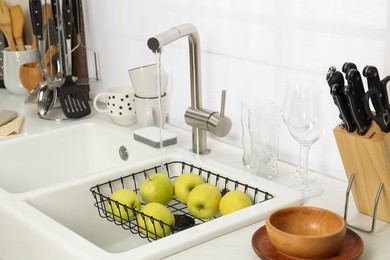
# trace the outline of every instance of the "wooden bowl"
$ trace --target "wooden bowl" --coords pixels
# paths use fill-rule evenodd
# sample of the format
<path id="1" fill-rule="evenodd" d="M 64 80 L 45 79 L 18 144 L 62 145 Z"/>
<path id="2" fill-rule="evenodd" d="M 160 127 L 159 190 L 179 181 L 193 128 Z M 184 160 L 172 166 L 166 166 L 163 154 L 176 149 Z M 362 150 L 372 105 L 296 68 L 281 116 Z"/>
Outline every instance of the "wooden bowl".
<path id="1" fill-rule="evenodd" d="M 273 246 L 283 254 L 292 257 L 306 259 L 323 259 L 328 258 L 336 254 L 341 248 L 343 244 L 346 231 L 346 224 L 343 218 L 337 214 L 328 210 L 314 207 L 299 206 L 297 207 L 289 207 L 278 210 L 269 215 L 266 220 L 266 228 L 269 240 Z"/>
<path id="2" fill-rule="evenodd" d="M 20 80 L 23 86 L 30 92 L 31 92 L 34 87 L 42 80 L 42 72 L 38 63 L 36 62 L 32 62 L 30 63 L 26 63 L 21 65 L 19 70 L 19 74 Z M 49 65 L 47 65 L 47 67 L 48 75 L 51 76 L 56 74 L 56 67 L 54 66 L 51 67 L 51 71 Z"/>
<path id="3" fill-rule="evenodd" d="M 24 86 L 30 93 L 34 87 L 37 86 L 42 79 L 42 73 L 39 65 L 36 61 L 31 63 L 27 63 L 22 65 L 19 70 L 19 74 L 20 80 L 23 86 Z"/>

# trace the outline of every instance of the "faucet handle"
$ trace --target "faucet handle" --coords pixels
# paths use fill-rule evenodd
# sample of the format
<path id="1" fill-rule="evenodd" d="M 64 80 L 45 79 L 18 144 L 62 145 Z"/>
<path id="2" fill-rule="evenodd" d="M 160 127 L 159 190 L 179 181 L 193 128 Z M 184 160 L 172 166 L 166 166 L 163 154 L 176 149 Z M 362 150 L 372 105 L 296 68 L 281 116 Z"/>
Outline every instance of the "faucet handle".
<path id="1" fill-rule="evenodd" d="M 205 130 L 209 131 L 216 135 L 216 136 L 221 137 L 226 136 L 230 131 L 232 126 L 232 122 L 230 118 L 229 118 L 224 115 L 225 111 L 226 91 L 223 89 L 222 94 L 221 108 L 220 112 L 214 112 L 204 109 L 196 109 L 188 108 L 185 113 L 185 122 L 190 125 Z"/>
<path id="2" fill-rule="evenodd" d="M 211 114 L 207 121 L 207 129 L 215 134 L 216 136 L 221 137 L 225 136 L 230 132 L 232 125 L 231 119 L 225 116 L 226 93 L 226 90 L 222 90 L 221 107 L 220 113 L 216 112 L 212 113 Z"/>
<path id="3" fill-rule="evenodd" d="M 226 91 L 225 89 L 223 90 L 222 91 L 221 104 L 220 117 L 224 117 L 225 112 L 226 96 Z"/>

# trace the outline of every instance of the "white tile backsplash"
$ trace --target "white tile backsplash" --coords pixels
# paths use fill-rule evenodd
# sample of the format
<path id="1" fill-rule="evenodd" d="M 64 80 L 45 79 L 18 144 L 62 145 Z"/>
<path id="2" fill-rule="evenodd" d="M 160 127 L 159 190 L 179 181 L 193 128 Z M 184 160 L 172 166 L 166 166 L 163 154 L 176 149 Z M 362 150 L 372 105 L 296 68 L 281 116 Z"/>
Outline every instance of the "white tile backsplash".
<path id="1" fill-rule="evenodd" d="M 240 100 L 247 95 L 273 99 L 282 106 L 285 82 L 292 78 L 313 78 L 324 88 L 324 99 L 322 105 L 326 112 L 324 119 L 327 123 L 326 134 L 313 146 L 309 159 L 310 167 L 344 179 L 344 172 L 332 131 L 339 121 L 337 108 L 333 104 L 325 78 L 328 67 L 334 65 L 341 69 L 342 64 L 347 61 L 355 62 L 360 69 L 369 64 L 377 66 L 382 77 L 390 73 L 390 61 L 384 56 L 390 52 L 389 22 L 389 9 L 387 0 L 344 0 L 315 1 L 305 0 L 273 1 L 253 0 L 151 0 L 145 1 L 123 0 L 84 0 L 87 29 L 88 45 L 99 53 L 101 81 L 90 88 L 93 95 L 114 85 L 130 85 L 127 69 L 156 62 L 155 57 L 147 47 L 146 43 L 148 38 L 177 25 L 189 22 L 197 27 L 201 39 L 203 86 L 203 104 L 206 108 L 219 110 L 221 90 L 227 89 L 227 103 L 226 114 L 233 119 L 233 127 L 229 139 L 240 145 Z M 169 76 L 168 96 L 170 122 L 185 127 L 184 112 L 190 105 L 190 95 L 187 39 L 181 39 L 164 48 L 162 62 Z M 298 152 L 298 146 L 289 134 L 286 127 L 282 125 L 280 143 L 280 158 L 295 163 Z"/>

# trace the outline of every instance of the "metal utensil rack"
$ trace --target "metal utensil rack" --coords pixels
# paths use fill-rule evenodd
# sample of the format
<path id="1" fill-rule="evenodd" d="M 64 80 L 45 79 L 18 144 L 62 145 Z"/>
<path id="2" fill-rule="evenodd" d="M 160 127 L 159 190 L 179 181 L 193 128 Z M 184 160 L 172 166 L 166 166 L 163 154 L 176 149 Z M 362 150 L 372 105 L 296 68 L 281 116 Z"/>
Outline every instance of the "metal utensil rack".
<path id="1" fill-rule="evenodd" d="M 202 176 L 205 181 L 216 186 L 224 193 L 230 190 L 240 190 L 247 194 L 251 199 L 254 204 L 265 202 L 273 198 L 273 195 L 267 192 L 235 180 L 220 175 L 207 170 L 182 161 L 172 161 L 146 169 L 94 186 L 90 190 L 96 202 L 93 204 L 97 207 L 99 216 L 118 225 L 134 234 L 138 234 L 140 237 L 145 238 L 151 242 L 160 238 L 154 231 L 157 224 L 163 227 L 168 226 L 173 234 L 182 230 L 161 221 L 157 220 L 138 211 L 116 201 L 112 201 L 109 197 L 116 190 L 124 188 L 133 189 L 138 195 L 140 183 L 146 179 L 148 175 L 160 172 L 164 172 L 173 180 L 183 173 L 193 173 Z M 193 217 L 189 212 L 186 205 L 174 198 L 167 206 L 170 211 L 175 214 L 188 216 L 195 219 L 195 226 L 219 217 L 218 215 L 211 219 L 206 220 Z M 145 217 L 150 218 L 154 226 L 152 230 L 144 231 L 137 221 L 137 217 L 129 220 L 128 209 L 135 216 L 141 213 L 143 221 L 145 221 Z M 118 215 L 114 215 L 108 211 L 108 204 L 114 205 L 110 203 L 114 203 L 118 208 L 123 206 L 126 216 L 122 216 L 121 210 Z"/>

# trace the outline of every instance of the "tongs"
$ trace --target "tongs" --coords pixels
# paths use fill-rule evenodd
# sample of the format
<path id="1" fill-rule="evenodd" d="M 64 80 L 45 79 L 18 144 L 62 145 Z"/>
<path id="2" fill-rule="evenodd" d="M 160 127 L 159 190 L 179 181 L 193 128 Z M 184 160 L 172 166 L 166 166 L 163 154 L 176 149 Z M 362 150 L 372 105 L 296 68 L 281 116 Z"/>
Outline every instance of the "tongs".
<path id="1" fill-rule="evenodd" d="M 367 113 L 377 124 L 383 132 L 390 132 L 390 106 L 388 98 L 387 87 L 386 89 L 387 84 L 390 80 L 390 76 L 385 77 L 384 79 L 380 80 L 378 71 L 376 67 L 368 65 L 363 70 L 363 75 L 367 78 L 368 86 L 368 90 L 365 95 L 364 100 L 365 109 Z M 370 105 L 370 100 L 371 100 L 375 113 L 371 110 Z"/>

